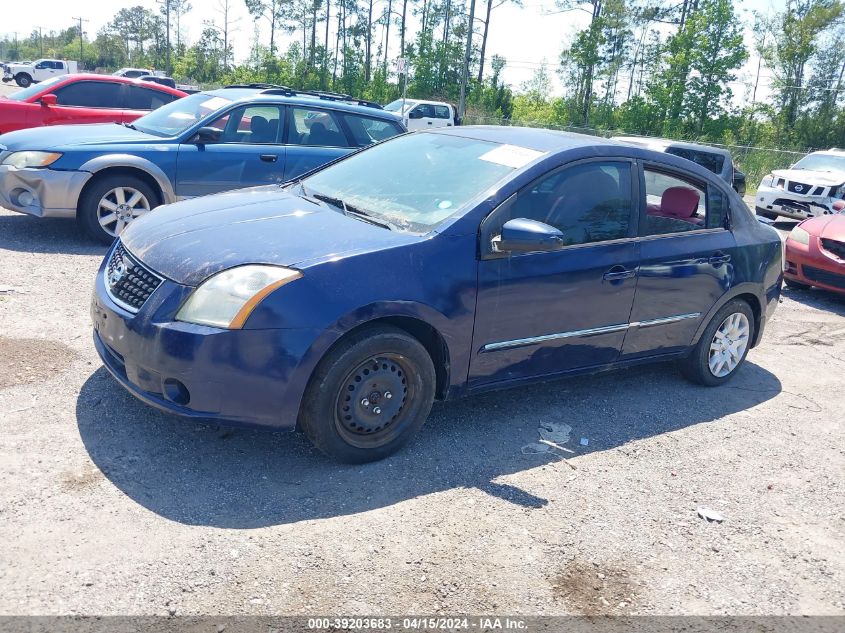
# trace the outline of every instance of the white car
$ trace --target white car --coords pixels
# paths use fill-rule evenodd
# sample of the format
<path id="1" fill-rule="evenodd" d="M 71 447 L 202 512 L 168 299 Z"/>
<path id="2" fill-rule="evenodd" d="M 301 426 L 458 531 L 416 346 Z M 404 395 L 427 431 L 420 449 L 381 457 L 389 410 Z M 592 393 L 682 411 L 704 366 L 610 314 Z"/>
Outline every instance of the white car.
<path id="1" fill-rule="evenodd" d="M 387 111 L 402 115 L 404 124 L 409 131 L 454 126 L 459 125 L 456 109 L 453 105 L 445 102 L 427 101 L 415 99 L 398 99 L 383 107 Z"/>
<path id="2" fill-rule="evenodd" d="M 755 210 L 758 215 L 774 220 L 779 216 L 800 220 L 821 215 L 836 213 L 833 203 L 845 197 L 845 150 L 835 149 L 813 152 L 805 156 L 789 169 L 775 170 L 763 178 L 755 195 Z"/>
<path id="3" fill-rule="evenodd" d="M 72 61 L 49 59 L 40 59 L 32 63 L 10 63 L 4 67 L 3 82 L 9 82 L 13 80 L 22 88 L 26 88 L 35 83 L 56 77 L 77 72 L 78 65 L 76 61 Z"/>

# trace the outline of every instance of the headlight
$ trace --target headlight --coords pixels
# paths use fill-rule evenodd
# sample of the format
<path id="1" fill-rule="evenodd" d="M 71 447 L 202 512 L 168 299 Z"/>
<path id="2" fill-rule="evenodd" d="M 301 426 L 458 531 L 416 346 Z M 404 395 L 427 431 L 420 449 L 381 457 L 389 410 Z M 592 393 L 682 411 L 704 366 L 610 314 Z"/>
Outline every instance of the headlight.
<path id="1" fill-rule="evenodd" d="M 277 288 L 301 277 L 301 272 L 283 267 L 262 265 L 244 265 L 217 273 L 199 285 L 191 294 L 176 315 L 176 319 L 181 321 L 230 329 L 241 329 L 249 315 L 265 296 Z"/>
<path id="2" fill-rule="evenodd" d="M 19 151 L 9 154 L 3 161 L 2 165 L 10 165 L 19 168 L 31 168 L 46 167 L 58 160 L 62 155 L 61 153 L 38 151 Z"/>
<path id="3" fill-rule="evenodd" d="M 794 227 L 789 235 L 789 239 L 804 245 L 808 245 L 809 243 L 810 234 L 799 226 Z"/>
<path id="4" fill-rule="evenodd" d="M 772 174 L 767 174 L 762 180 L 760 184 L 761 187 L 770 187 L 773 185 L 774 179 L 774 175 Z"/>

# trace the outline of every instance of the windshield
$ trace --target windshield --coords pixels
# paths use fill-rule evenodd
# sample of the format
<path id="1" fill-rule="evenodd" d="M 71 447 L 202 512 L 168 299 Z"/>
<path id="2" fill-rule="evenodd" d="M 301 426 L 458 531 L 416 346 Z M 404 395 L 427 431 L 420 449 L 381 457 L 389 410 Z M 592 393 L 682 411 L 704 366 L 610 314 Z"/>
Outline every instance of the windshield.
<path id="1" fill-rule="evenodd" d="M 398 112 L 402 111 L 403 99 L 398 99 L 383 107 L 385 108 L 383 109 L 390 112 Z M 408 100 L 404 100 L 405 106 L 405 111 L 416 105 L 417 103 L 416 101 Z"/>
<path id="2" fill-rule="evenodd" d="M 24 101 L 35 95 L 45 91 L 43 90 L 68 78 L 65 76 L 57 76 L 31 85 L 27 88 L 18 91 L 8 96 L 9 99 L 17 101 Z"/>
<path id="3" fill-rule="evenodd" d="M 801 159 L 794 165 L 794 169 L 808 170 L 824 172 L 841 172 L 845 173 L 845 156 L 840 156 L 818 153 L 820 154 L 810 154 Z"/>
<path id="4" fill-rule="evenodd" d="M 198 93 L 177 100 L 163 106 L 136 120 L 133 126 L 140 131 L 159 136 L 168 137 L 177 135 L 212 113 L 231 103 L 229 99 L 204 93 Z"/>
<path id="5" fill-rule="evenodd" d="M 325 169 L 302 181 L 304 194 L 331 202 L 342 211 L 343 206 L 391 225 L 393 229 L 423 234 L 460 211 L 467 203 L 515 170 L 541 156 L 541 152 L 515 146 L 444 134 L 418 133 L 399 137 L 374 146 Z"/>

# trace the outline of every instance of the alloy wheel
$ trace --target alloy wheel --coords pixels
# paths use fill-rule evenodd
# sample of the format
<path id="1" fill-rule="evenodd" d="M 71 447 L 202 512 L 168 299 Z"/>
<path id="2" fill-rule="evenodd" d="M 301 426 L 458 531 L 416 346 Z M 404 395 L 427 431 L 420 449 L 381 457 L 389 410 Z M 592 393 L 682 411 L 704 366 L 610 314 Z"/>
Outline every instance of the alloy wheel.
<path id="1" fill-rule="evenodd" d="M 739 311 L 731 314 L 724 320 L 716 331 L 710 345 L 708 365 L 712 375 L 718 378 L 723 378 L 733 372 L 742 360 L 748 347 L 750 331 L 750 325 L 747 316 Z"/>
<path id="2" fill-rule="evenodd" d="M 111 235 L 117 237 L 125 228 L 130 223 L 136 218 L 150 211 L 150 202 L 142 192 L 132 187 L 116 187 L 107 192 L 99 201 L 97 209 L 97 218 L 102 230 Z"/>

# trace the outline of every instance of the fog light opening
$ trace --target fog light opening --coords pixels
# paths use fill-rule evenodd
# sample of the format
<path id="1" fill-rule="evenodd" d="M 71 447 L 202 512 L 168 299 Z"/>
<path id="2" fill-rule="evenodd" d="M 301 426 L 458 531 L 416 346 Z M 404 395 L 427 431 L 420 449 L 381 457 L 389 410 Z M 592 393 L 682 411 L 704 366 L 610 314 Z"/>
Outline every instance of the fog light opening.
<path id="1" fill-rule="evenodd" d="M 31 192 L 22 188 L 17 188 L 11 192 L 11 199 L 14 204 L 21 207 L 26 207 L 33 206 L 36 201 L 35 195 Z"/>
<path id="2" fill-rule="evenodd" d="M 176 404 L 184 406 L 188 404 L 190 400 L 190 394 L 186 386 L 181 382 L 173 378 L 166 378 L 163 382 L 163 393 L 166 398 Z"/>

